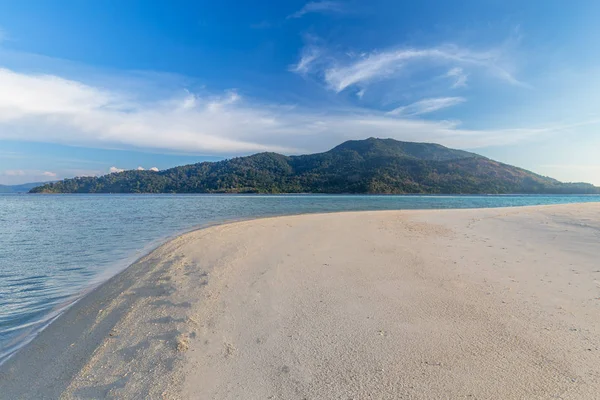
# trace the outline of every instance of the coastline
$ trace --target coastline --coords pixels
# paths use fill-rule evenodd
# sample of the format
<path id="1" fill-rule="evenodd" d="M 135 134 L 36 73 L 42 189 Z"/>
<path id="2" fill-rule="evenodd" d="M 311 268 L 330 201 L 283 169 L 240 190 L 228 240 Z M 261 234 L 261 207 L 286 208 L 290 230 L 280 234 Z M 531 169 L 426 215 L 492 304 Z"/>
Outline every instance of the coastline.
<path id="1" fill-rule="evenodd" d="M 0 367 L 37 336 L 71 307 L 93 291 L 159 248 L 170 241 L 186 234 L 216 226 L 260 219 L 296 216 L 301 215 L 313 215 L 352 212 L 363 212 L 363 209 L 358 211 L 340 211 L 300 212 L 269 216 L 227 219 L 200 224 L 165 236 L 154 240 L 133 254 L 97 276 L 88 285 L 78 292 L 72 294 L 70 298 L 66 301 L 66 305 L 56 308 L 48 318 L 40 326 L 30 333 L 22 343 L 7 355 L 0 359 Z M 436 195 L 424 194 L 408 194 L 403 196 L 414 197 L 470 197 L 475 196 L 479 197 L 494 196 L 525 196 L 521 194 L 492 195 L 450 194 Z M 238 197 L 251 196 L 278 196 L 270 194 L 202 194 L 210 196 L 234 196 Z M 456 210 L 475 210 L 491 208 L 499 209 L 504 208 L 511 209 L 516 208 L 537 207 L 541 205 L 520 206 L 473 208 L 460 208 Z M 315 195 L 309 193 L 280 194 L 285 197 L 296 196 Z M 396 196 L 384 194 L 372 194 L 372 196 Z M 164 195 L 162 194 L 142 194 L 138 196 L 153 195 Z M 80 194 L 57 194 L 60 195 L 82 195 Z M 338 195 L 322 194 L 326 197 Z M 109 195 L 100 193 L 99 197 Z M 528 196 L 546 196 L 533 194 Z M 569 203 L 573 204 L 585 204 L 583 203 Z M 14 193 L 21 195 L 26 193 Z M 414 209 L 402 209 L 406 211 Z M 385 210 L 372 210 L 376 211 L 387 211 Z M 348 197 L 354 194 L 347 194 Z M 574 195 L 579 197 L 584 195 Z M 90 194 L 81 194 L 85 196 Z M 448 208 L 451 210 L 456 208 Z"/>
<path id="2" fill-rule="evenodd" d="M 220 225 L 244 221 L 252 219 L 229 219 L 219 222 L 210 222 L 177 232 L 152 241 L 133 254 L 97 276 L 83 289 L 71 295 L 64 305 L 56 308 L 46 320 L 36 329 L 29 334 L 24 342 L 0 360 L 0 372 L 3 365 L 22 349 L 26 346 L 67 311 L 72 307 L 91 293 L 111 280 L 155 251 L 162 246 L 179 237 L 196 231 Z"/>
<path id="3" fill-rule="evenodd" d="M 247 245 L 259 243 L 261 236 L 246 238 L 247 230 L 256 230 L 273 240 L 277 237 L 267 230 L 272 225 L 282 232 L 288 226 L 301 225 L 303 231 L 317 228 L 335 234 L 334 228 L 322 226 L 322 219 L 341 226 L 357 219 L 370 225 L 375 219 L 387 233 L 407 240 L 411 238 L 404 233 L 421 236 L 424 241 L 445 242 L 453 224 L 439 224 L 438 215 L 460 224 L 467 219 L 496 218 L 503 215 L 538 213 L 549 219 L 552 214 L 568 214 L 577 209 L 597 216 L 600 206 L 596 203 L 583 204 L 480 209 L 373 211 L 292 215 L 228 222 L 195 229 L 166 241 L 128 267 L 95 288 L 73 304 L 27 345 L 0 367 L 0 384 L 12 398 L 57 398 L 62 394 L 68 398 L 106 396 L 130 397 L 134 389 L 150 398 L 191 398 L 194 385 L 190 381 L 190 350 L 196 353 L 215 351 L 219 354 L 225 351 L 224 359 L 230 363 L 238 349 L 235 344 L 206 350 L 196 343 L 200 337 L 212 335 L 206 321 L 198 317 L 210 308 L 220 307 L 216 299 L 233 299 L 227 294 L 232 265 L 243 266 L 247 260 L 251 268 L 256 264 L 248 261 L 249 253 L 257 258 L 256 249 Z M 385 227 L 388 217 L 400 221 L 397 227 Z M 462 274 L 477 276 L 472 264 Z M 190 253 L 190 247 L 195 245 L 206 252 Z M 363 263 L 382 254 L 376 253 L 363 257 Z M 52 369 L 40 366 L 51 360 Z M 221 247 L 209 255 L 211 245 Z M 210 235 L 226 238 L 219 242 Z M 103 369 L 107 366 L 113 369 L 109 374 Z M 528 310 L 518 309 L 519 313 L 526 315 Z M 303 241 L 306 251 L 310 243 Z M 387 337 L 387 330 L 378 336 Z M 396 252 L 392 246 L 385 251 Z M 31 384 L 33 375 L 38 382 Z M 340 252 L 331 251 L 335 257 Z M 143 332 L 143 342 L 138 331 Z M 117 353 L 110 350 L 114 345 Z M 229 398 L 223 395 L 214 398 Z M 38 365 L 31 365 L 34 359 Z"/>
<path id="4" fill-rule="evenodd" d="M 330 211 L 321 211 L 295 212 L 264 216 L 233 218 L 207 222 L 173 232 L 167 235 L 160 237 L 149 242 L 126 258 L 119 260 L 112 266 L 97 276 L 80 290 L 71 294 L 70 298 L 66 300 L 65 304 L 53 310 L 51 314 L 16 347 L 16 352 L 32 340 L 51 323 L 70 307 L 93 290 L 155 250 L 162 245 L 179 236 L 202 229 L 209 228 L 213 226 L 264 218 L 312 214 L 322 214 L 339 213 L 340 211 L 332 210 Z M 523 197 L 523 195 L 512 194 L 506 195 L 438 195 L 416 194 L 414 195 L 406 195 L 402 197 L 445 198 L 478 197 L 482 198 L 503 196 L 512 197 Z M 206 196 L 225 197 L 229 196 L 240 197 L 272 197 L 277 195 L 237 194 L 207 194 Z M 16 353 L 12 349 L 0 359 L 0 366 Z M 284 198 L 314 196 L 313 194 L 281 194 Z M 492 207 L 496 208 L 535 207 L 538 205 L 518 205 L 505 207 Z M 376 197 L 398 197 L 394 195 L 372 194 Z M 139 194 L 139 196 L 160 196 L 163 194 Z M 335 197 L 339 195 L 324 194 L 317 197 Z M 69 194 L 73 196 L 89 196 L 89 194 Z M 478 209 L 490 207 L 475 207 L 473 208 L 458 208 L 461 209 Z M 363 197 L 365 196 L 348 194 L 343 196 L 351 196 Z M 529 195 L 533 197 L 543 197 L 546 195 Z M 99 196 L 110 196 L 106 194 L 95 194 Z M 587 197 L 579 195 L 574 195 L 578 197 Z M 355 210 L 359 212 L 368 210 Z M 343 212 L 354 212 L 351 210 Z M 196 196 L 194 193 L 189 196 Z"/>

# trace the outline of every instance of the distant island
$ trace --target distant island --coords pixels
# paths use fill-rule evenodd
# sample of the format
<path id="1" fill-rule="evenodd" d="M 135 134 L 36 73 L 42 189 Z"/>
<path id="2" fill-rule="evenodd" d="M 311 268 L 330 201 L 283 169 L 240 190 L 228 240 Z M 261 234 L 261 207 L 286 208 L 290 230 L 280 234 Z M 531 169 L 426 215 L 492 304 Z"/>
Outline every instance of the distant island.
<path id="1" fill-rule="evenodd" d="M 37 187 L 53 182 L 33 182 L 31 183 L 20 184 L 14 185 L 0 185 L 0 194 L 13 193 L 25 193 L 29 192 L 33 188 Z"/>
<path id="2" fill-rule="evenodd" d="M 516 167 L 498 162 L 474 153 L 447 148 L 438 144 L 405 142 L 388 139 L 370 139 L 347 141 L 324 153 L 295 156 L 287 156 L 275 153 L 262 153 L 215 162 L 205 162 L 173 168 L 157 172 L 132 170 L 98 177 L 78 177 L 34 187 L 29 193 L 262 193 L 266 194 L 285 193 L 416 194 L 600 194 L 600 188 L 586 183 L 565 183 Z"/>

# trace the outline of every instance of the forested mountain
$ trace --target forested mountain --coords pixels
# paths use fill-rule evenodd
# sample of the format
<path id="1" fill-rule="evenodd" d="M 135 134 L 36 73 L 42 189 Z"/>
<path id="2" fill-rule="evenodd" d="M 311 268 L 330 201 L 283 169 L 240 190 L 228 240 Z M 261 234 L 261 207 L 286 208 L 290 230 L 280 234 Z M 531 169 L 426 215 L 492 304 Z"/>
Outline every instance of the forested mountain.
<path id="1" fill-rule="evenodd" d="M 84 177 L 68 179 L 34 188 L 31 193 L 378 193 L 481 194 L 532 193 L 600 193 L 600 188 L 584 183 L 565 183 L 471 153 L 447 148 L 437 144 L 402 142 L 390 139 L 372 139 L 348 141 L 324 153 L 296 156 L 286 156 L 274 153 L 263 153 L 216 162 L 205 162 L 173 168 L 158 172 L 133 170 L 96 177 Z"/>

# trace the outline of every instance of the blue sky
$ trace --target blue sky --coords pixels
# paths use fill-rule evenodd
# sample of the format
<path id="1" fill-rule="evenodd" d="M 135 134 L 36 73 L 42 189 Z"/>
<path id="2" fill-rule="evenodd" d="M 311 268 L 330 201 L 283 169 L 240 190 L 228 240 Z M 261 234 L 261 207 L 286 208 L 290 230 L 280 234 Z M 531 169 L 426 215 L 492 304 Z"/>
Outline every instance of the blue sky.
<path id="1" fill-rule="evenodd" d="M 121 169 L 159 168 L 267 151 L 295 154 L 324 151 L 346 140 L 373 136 L 437 143 L 468 150 L 566 181 L 586 181 L 600 185 L 600 48 L 600 2 L 482 0 L 401 2 L 396 0 L 342 1 L 105 1 L 0 0 L 0 185 L 102 174 Z"/>

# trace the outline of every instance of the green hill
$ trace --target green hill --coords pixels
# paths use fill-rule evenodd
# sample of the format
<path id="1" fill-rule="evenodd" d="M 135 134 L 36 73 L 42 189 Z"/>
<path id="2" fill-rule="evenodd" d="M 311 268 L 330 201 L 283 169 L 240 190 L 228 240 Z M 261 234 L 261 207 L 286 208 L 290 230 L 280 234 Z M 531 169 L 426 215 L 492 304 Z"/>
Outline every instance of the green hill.
<path id="1" fill-rule="evenodd" d="M 584 183 L 565 183 L 471 153 L 447 148 L 437 144 L 402 142 L 390 139 L 372 139 L 348 141 L 324 153 L 296 156 L 286 156 L 274 153 L 263 153 L 216 162 L 207 162 L 177 167 L 158 172 L 133 170 L 96 177 L 84 177 L 68 179 L 34 188 L 31 193 L 368 193 L 491 194 L 528 193 L 600 193 L 600 188 Z"/>

